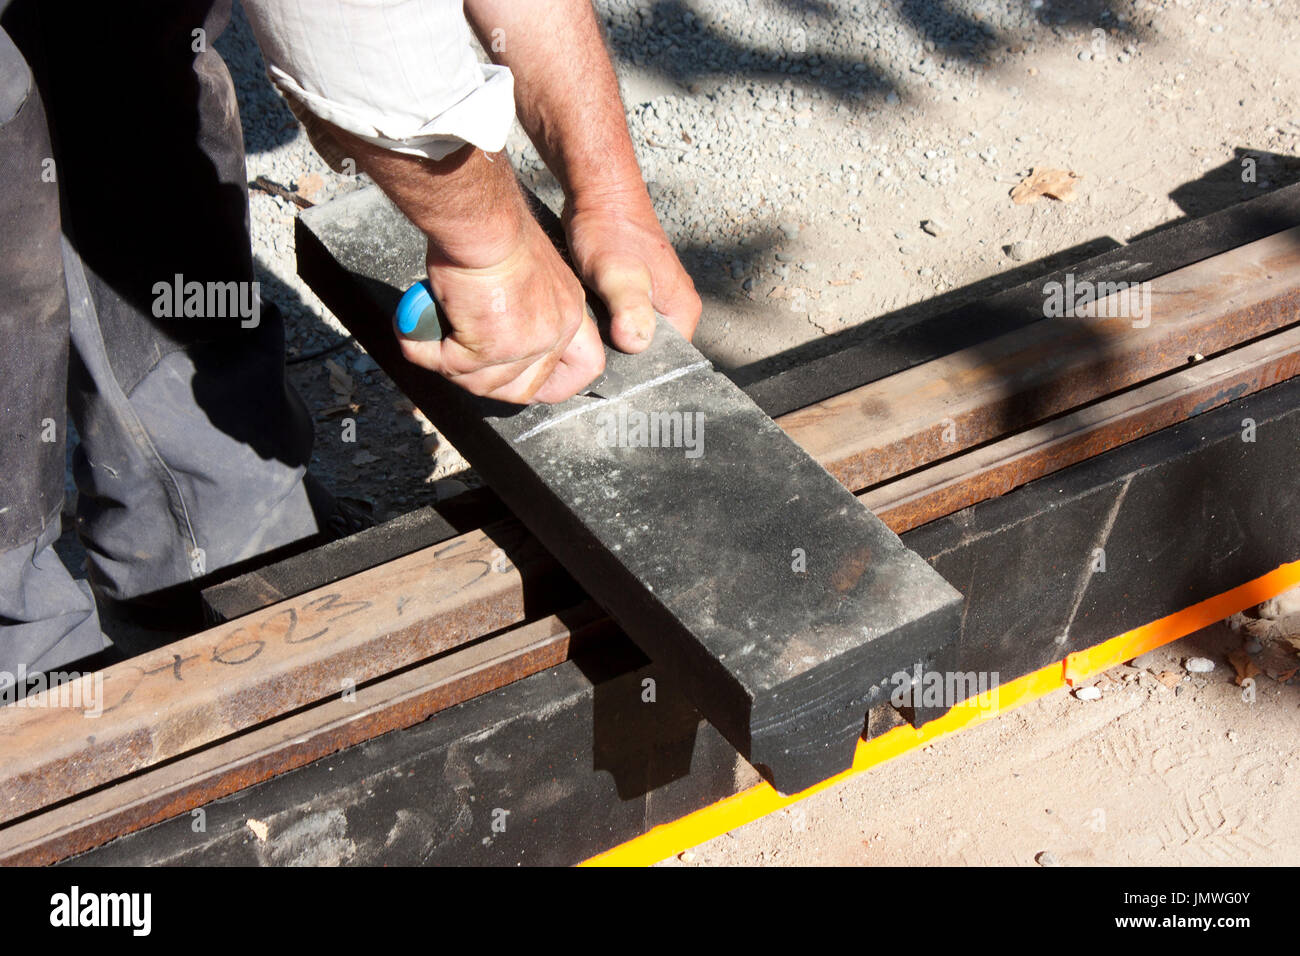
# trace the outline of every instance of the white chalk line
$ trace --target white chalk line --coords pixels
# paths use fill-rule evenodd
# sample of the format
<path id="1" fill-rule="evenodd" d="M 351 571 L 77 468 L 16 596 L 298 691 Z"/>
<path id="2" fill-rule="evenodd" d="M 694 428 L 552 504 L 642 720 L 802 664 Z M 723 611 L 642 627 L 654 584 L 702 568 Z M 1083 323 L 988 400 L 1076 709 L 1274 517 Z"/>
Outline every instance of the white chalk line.
<path id="1" fill-rule="evenodd" d="M 632 387 L 620 394 L 604 400 L 596 400 L 594 404 L 582 405 L 541 423 L 528 430 L 514 439 L 514 443 L 520 443 L 563 422 L 612 403 L 622 401 L 634 395 L 685 375 L 702 368 L 711 367 L 711 362 L 705 360 L 684 367 L 678 368 Z"/>

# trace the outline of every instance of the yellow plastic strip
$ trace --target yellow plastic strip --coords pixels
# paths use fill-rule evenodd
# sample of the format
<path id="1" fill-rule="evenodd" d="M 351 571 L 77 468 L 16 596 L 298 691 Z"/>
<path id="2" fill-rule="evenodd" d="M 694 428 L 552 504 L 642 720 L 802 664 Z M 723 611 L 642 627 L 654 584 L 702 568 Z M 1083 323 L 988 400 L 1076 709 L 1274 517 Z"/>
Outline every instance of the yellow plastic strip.
<path id="1" fill-rule="evenodd" d="M 1002 712 L 1009 711 L 1226 618 L 1300 584 L 1300 561 L 1295 561 L 1240 586 L 1080 652 L 992 690 L 984 699 L 973 698 L 919 729 L 903 725 L 871 740 L 859 742 L 851 768 L 798 794 L 784 797 L 765 782 L 666 824 L 582 862 L 583 866 L 648 866 L 829 788 L 899 755 Z"/>

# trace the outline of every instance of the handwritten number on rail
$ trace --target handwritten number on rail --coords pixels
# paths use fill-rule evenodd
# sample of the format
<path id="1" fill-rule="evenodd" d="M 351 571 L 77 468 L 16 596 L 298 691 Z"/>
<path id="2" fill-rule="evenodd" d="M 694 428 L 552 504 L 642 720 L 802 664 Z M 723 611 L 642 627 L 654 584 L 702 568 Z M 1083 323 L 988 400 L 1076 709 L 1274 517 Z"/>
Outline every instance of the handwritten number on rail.
<path id="1" fill-rule="evenodd" d="M 328 622 L 333 622 L 372 607 L 372 602 L 366 601 L 342 601 L 338 593 L 331 593 L 307 602 L 304 607 L 312 608 L 318 612 L 322 612 L 349 607 L 353 609 L 341 613 L 337 613 L 327 619 Z"/>

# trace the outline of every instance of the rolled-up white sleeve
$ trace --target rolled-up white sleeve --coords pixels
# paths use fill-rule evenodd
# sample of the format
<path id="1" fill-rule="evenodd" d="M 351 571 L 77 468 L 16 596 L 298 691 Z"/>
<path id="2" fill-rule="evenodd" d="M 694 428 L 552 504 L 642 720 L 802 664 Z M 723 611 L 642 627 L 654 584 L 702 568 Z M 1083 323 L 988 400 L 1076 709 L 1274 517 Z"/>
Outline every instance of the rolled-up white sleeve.
<path id="1" fill-rule="evenodd" d="M 268 75 L 312 133 L 310 117 L 320 118 L 372 143 L 402 153 L 440 159 L 467 143 L 492 153 L 503 149 L 514 118 L 513 78 L 508 68 L 481 63 L 475 54 L 461 0 L 244 0 L 243 4 L 268 66 Z"/>

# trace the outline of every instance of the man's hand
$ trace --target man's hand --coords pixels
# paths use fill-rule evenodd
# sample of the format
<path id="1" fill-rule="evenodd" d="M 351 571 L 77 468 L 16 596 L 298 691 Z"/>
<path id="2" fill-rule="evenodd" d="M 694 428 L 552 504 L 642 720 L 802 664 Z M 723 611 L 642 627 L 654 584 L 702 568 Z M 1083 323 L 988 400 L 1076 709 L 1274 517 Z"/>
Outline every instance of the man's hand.
<path id="1" fill-rule="evenodd" d="M 653 336 L 657 310 L 689 341 L 700 319 L 702 304 L 690 276 L 686 273 L 658 221 L 643 189 L 640 198 L 585 200 L 579 197 L 566 203 L 563 218 L 572 259 L 580 277 L 600 295 L 611 312 L 611 343 L 622 352 L 636 353 L 647 347 Z"/>
<path id="2" fill-rule="evenodd" d="M 427 263 L 433 292 L 454 331 L 440 341 L 401 340 L 402 353 L 411 362 L 439 373 L 472 393 L 512 403 L 559 402 L 579 392 L 604 370 L 604 350 L 595 326 L 585 311 L 585 298 L 581 285 L 533 219 L 525 216 L 517 240 L 501 257 L 491 256 L 471 263 L 453 262 L 431 242 Z"/>
<path id="3" fill-rule="evenodd" d="M 654 308 L 667 317 L 689 339 L 700 317 L 700 300 L 655 217 L 630 140 L 617 80 L 590 0 L 551 0 L 543 9 L 513 0 L 464 0 L 465 13 L 494 61 L 509 66 L 514 76 L 518 118 L 565 193 L 564 221 L 572 257 L 580 277 L 604 299 L 614 317 L 611 340 L 620 351 L 639 352 L 648 345 L 654 329 Z M 503 45 L 492 41 L 505 36 Z"/>
<path id="4" fill-rule="evenodd" d="M 331 133 L 428 238 L 427 268 L 433 291 L 453 330 L 441 341 L 400 340 L 406 359 L 443 375 L 474 394 L 518 404 L 561 401 L 575 395 L 604 371 L 604 350 L 594 324 L 585 311 L 585 297 L 580 284 L 531 215 L 508 161 L 503 154 L 493 158 L 466 146 L 438 163 L 385 150 L 335 127 Z"/>

